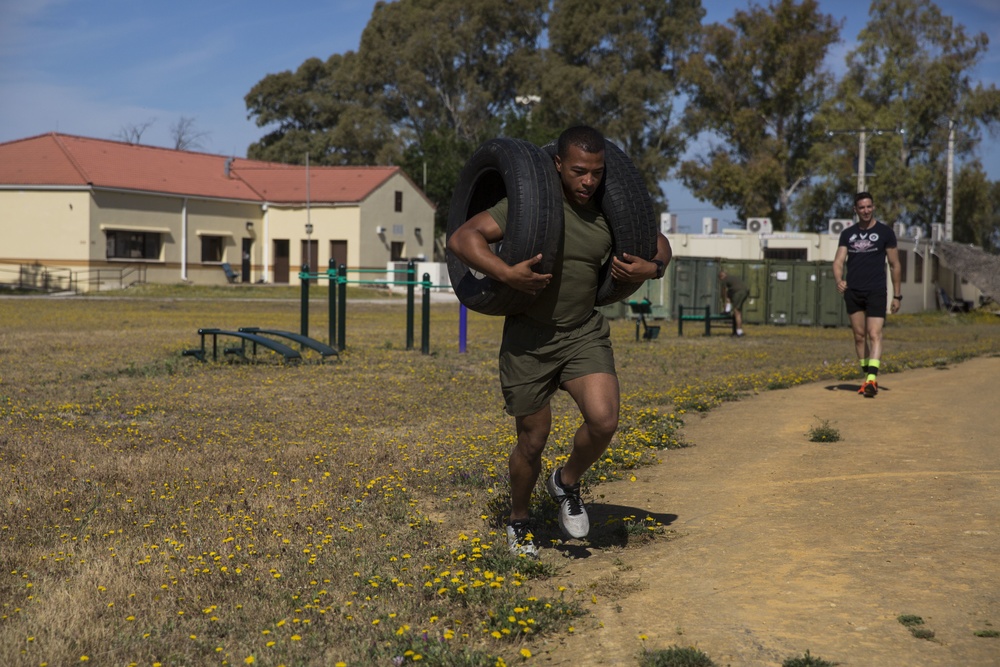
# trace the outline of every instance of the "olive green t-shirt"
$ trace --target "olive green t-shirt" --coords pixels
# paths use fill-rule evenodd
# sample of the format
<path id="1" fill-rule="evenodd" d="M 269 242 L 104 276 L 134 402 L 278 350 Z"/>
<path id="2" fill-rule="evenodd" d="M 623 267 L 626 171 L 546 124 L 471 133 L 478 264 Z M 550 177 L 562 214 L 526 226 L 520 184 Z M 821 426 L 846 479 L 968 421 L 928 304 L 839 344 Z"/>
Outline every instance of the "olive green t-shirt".
<path id="1" fill-rule="evenodd" d="M 602 213 L 593 206 L 583 207 L 574 206 L 563 197 L 564 217 L 563 238 L 553 266 L 551 282 L 523 314 L 544 325 L 566 328 L 579 324 L 588 318 L 595 308 L 599 274 L 601 268 L 609 256 L 612 248 L 612 236 L 610 228 Z M 502 231 L 506 232 L 508 204 L 506 197 L 488 210 Z"/>

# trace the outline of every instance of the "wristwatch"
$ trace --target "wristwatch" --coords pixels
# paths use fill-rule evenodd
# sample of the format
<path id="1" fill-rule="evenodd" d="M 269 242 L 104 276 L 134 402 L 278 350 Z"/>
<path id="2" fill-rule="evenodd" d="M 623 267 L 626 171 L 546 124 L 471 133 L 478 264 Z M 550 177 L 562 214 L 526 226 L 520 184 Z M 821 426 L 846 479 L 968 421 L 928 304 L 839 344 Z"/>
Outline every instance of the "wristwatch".
<path id="1" fill-rule="evenodd" d="M 656 273 L 656 279 L 660 279 L 663 277 L 665 270 L 665 265 L 663 261 L 657 259 L 653 259 L 652 262 L 657 266 Z"/>
<path id="2" fill-rule="evenodd" d="M 902 295 L 894 295 L 893 298 L 895 300 L 902 300 Z"/>

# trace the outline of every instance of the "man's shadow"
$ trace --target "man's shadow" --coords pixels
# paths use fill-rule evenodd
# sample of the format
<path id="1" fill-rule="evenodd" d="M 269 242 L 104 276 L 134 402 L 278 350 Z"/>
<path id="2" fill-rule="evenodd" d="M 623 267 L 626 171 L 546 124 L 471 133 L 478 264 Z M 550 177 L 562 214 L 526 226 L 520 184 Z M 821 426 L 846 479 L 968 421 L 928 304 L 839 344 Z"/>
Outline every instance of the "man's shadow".
<path id="1" fill-rule="evenodd" d="M 565 557 L 579 559 L 591 557 L 591 548 L 602 549 L 613 547 L 623 548 L 629 545 L 660 538 L 660 534 L 678 519 L 677 514 L 650 511 L 634 507 L 603 503 L 587 504 L 587 510 L 590 522 L 590 532 L 585 539 L 566 541 L 557 526 L 551 540 L 554 544 L 553 548 Z"/>
<path id="2" fill-rule="evenodd" d="M 843 383 L 825 386 L 825 389 L 829 391 L 842 391 L 858 393 L 858 388 L 862 385 L 857 382 L 855 383 Z M 892 390 L 881 384 L 878 387 L 879 392 L 888 391 Z"/>

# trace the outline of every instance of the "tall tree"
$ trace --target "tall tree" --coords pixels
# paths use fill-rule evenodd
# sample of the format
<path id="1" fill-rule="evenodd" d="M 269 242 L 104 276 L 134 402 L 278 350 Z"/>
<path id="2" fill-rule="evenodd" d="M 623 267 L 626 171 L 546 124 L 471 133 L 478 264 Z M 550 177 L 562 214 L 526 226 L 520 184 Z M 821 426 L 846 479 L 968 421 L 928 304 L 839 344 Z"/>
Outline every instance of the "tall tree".
<path id="1" fill-rule="evenodd" d="M 194 150 L 203 148 L 202 141 L 208 137 L 209 133 L 205 131 L 198 130 L 196 126 L 196 119 L 193 117 L 182 116 L 169 128 L 174 145 L 174 150 Z"/>
<path id="2" fill-rule="evenodd" d="M 972 161 L 962 167 L 955 180 L 954 206 L 954 225 L 953 236 L 955 241 L 974 244 L 990 252 L 1000 252 L 1000 182 L 990 182 L 978 161 Z"/>
<path id="3" fill-rule="evenodd" d="M 325 62 L 315 58 L 308 59 L 294 72 L 288 71 L 268 75 L 255 85 L 245 98 L 249 114 L 259 127 L 271 128 L 270 132 L 249 147 L 248 158 L 302 164 L 308 152 L 313 163 L 333 165 L 388 164 L 399 156 L 401 149 L 384 110 L 380 93 L 367 84 L 358 69 L 359 59 L 356 53 L 349 51 L 343 55 L 335 54 Z"/>
<path id="4" fill-rule="evenodd" d="M 547 5 L 546 0 L 511 0 L 501 3 L 490 0 L 402 0 L 390 3 L 379 2 L 362 35 L 360 53 L 366 78 L 381 89 L 393 121 L 404 138 L 420 140 L 428 133 L 448 128 L 461 140 L 476 143 L 494 135 L 498 129 L 497 121 L 519 92 L 518 88 L 537 59 Z"/>
<path id="5" fill-rule="evenodd" d="M 686 136 L 674 106 L 678 98 L 679 70 L 697 41 L 704 13 L 700 0 L 554 0 L 549 21 L 549 47 L 537 79 L 531 83 L 542 100 L 533 118 L 553 131 L 572 124 L 585 123 L 599 127 L 629 155 L 643 174 L 648 188 L 662 204 L 666 203 L 660 184 L 678 161 L 685 148 Z"/>
<path id="6" fill-rule="evenodd" d="M 953 143 L 956 160 L 960 162 L 976 146 L 983 127 L 995 125 L 1000 116 L 1000 93 L 995 86 L 984 87 L 971 79 L 971 71 L 983 57 L 989 44 L 985 32 L 970 36 L 930 0 L 874 0 L 870 12 L 870 20 L 859 36 L 859 46 L 847 56 L 848 70 L 837 91 L 820 116 L 831 130 L 858 129 L 900 129 L 904 134 L 889 133 L 874 136 L 866 145 L 866 153 L 875 170 L 867 180 L 868 189 L 875 195 L 880 219 L 923 225 L 944 220 L 949 122 L 958 127 L 964 140 Z M 829 201 L 828 210 L 845 209 L 854 190 L 859 145 L 856 133 L 837 135 L 815 155 L 818 170 L 825 174 L 827 191 L 840 191 L 837 199 Z"/>
<path id="7" fill-rule="evenodd" d="M 684 71 L 690 87 L 689 128 L 717 138 L 705 155 L 681 164 L 680 178 L 695 195 L 719 207 L 735 207 L 740 217 L 770 217 L 776 229 L 784 228 L 793 196 L 811 175 L 810 149 L 820 135 L 813 118 L 833 86 L 833 76 L 822 68 L 829 47 L 838 40 L 839 27 L 832 17 L 820 13 L 817 0 L 779 0 L 765 8 L 752 3 L 747 11 L 737 11 L 727 25 L 715 24 L 706 27 L 699 53 L 692 57 Z"/>
<path id="8" fill-rule="evenodd" d="M 121 127 L 114 137 L 120 141 L 128 144 L 132 144 L 136 145 L 141 143 L 143 135 L 155 122 L 155 118 L 138 123 L 127 123 Z"/>

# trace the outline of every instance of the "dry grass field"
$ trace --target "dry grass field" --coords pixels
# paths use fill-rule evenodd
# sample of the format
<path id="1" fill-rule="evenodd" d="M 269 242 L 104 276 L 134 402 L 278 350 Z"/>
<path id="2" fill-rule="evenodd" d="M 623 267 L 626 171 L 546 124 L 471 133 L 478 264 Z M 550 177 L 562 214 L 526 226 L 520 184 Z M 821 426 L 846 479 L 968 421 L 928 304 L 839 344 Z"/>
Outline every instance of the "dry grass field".
<path id="1" fill-rule="evenodd" d="M 239 290 L 193 292 L 177 289 L 141 297 L 0 298 L 0 665 L 139 664 L 498 665 L 529 662 L 538 636 L 572 632 L 574 618 L 593 593 L 552 586 L 547 578 L 559 565 L 509 558 L 496 526 L 505 509 L 506 455 L 512 443 L 512 420 L 504 414 L 495 372 L 501 320 L 470 313 L 468 352 L 458 353 L 458 306 L 440 303 L 431 308 L 431 355 L 419 354 L 419 308 L 416 351 L 405 351 L 405 308 L 398 303 L 349 302 L 345 348 L 339 362 L 304 353 L 303 363 L 288 363 L 263 350 L 252 364 L 234 358 L 203 364 L 180 353 L 198 344 L 198 327 L 262 326 L 298 331 L 299 309 L 294 292 Z M 621 431 L 584 484 L 591 495 L 605 481 L 655 461 L 657 450 L 682 446 L 684 416 L 751 393 L 823 379 L 857 379 L 858 371 L 847 329 L 751 327 L 746 338 L 678 336 L 668 322 L 657 341 L 636 343 L 632 321 L 617 321 L 612 328 L 623 393 Z M 1000 321 L 993 315 L 892 317 L 887 333 L 886 373 L 1000 352 Z M 647 517 L 618 517 L 593 531 L 593 548 L 635 548 L 670 535 Z M 568 399 L 559 396 L 547 467 L 566 456 L 576 421 Z M 551 502 L 537 497 L 541 538 L 555 538 Z M 316 299 L 311 319 L 313 337 L 326 339 L 325 302 Z"/>

